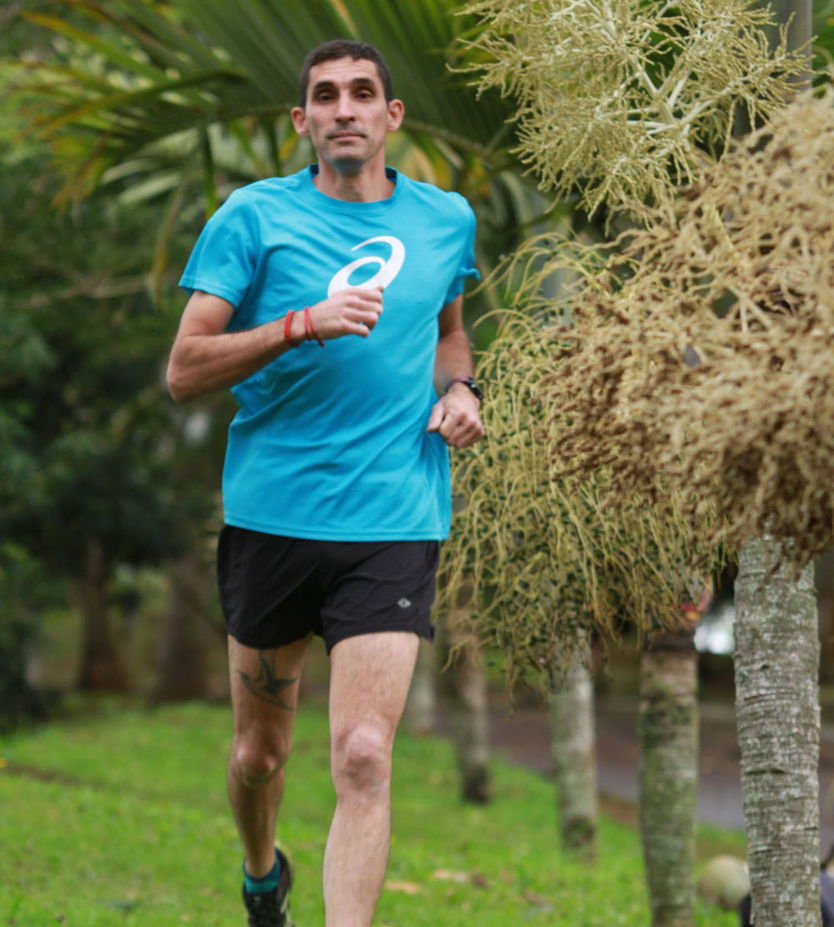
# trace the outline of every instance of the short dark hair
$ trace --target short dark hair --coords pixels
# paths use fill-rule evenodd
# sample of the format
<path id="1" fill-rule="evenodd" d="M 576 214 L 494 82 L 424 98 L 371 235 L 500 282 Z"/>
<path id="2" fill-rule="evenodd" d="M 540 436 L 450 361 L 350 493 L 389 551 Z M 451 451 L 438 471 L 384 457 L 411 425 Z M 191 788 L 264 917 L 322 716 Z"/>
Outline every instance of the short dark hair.
<path id="1" fill-rule="evenodd" d="M 306 108 L 310 72 L 311 68 L 325 61 L 339 60 L 349 56 L 354 60 L 368 60 L 374 63 L 383 86 L 386 103 L 393 99 L 392 81 L 390 71 L 380 51 L 372 45 L 355 40 L 345 39 L 334 39 L 321 44 L 308 53 L 303 64 L 299 80 L 299 106 Z"/>

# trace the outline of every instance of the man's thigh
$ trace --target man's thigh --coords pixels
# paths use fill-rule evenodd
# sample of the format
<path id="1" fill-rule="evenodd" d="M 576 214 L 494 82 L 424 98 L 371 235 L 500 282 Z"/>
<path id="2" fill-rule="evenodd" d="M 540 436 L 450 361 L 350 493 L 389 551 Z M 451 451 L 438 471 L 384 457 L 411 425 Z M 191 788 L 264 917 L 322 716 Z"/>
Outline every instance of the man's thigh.
<path id="1" fill-rule="evenodd" d="M 228 638 L 231 696 L 236 736 L 256 734 L 263 744 L 272 744 L 281 752 L 288 752 L 294 724 L 301 675 L 312 637 L 312 635 L 279 648 L 259 649 L 244 646 L 232 637 Z"/>
<path id="2" fill-rule="evenodd" d="M 331 650 L 330 685 L 330 715 L 331 739 L 335 747 L 358 726 L 371 725 L 388 743 L 392 742 L 403 711 L 410 686 L 418 651 L 419 635 L 409 632 L 393 631 L 359 635 L 342 640 Z"/>

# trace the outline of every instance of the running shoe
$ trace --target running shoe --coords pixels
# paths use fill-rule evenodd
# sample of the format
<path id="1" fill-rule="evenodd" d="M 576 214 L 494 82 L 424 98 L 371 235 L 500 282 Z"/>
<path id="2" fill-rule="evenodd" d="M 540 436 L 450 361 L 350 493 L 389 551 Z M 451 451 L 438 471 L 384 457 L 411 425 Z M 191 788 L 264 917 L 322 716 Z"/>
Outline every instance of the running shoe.
<path id="1" fill-rule="evenodd" d="M 286 857 L 277 847 L 276 854 L 281 866 L 281 874 L 280 881 L 277 887 L 271 891 L 262 893 L 251 893 L 247 892 L 244 884 L 242 892 L 243 901 L 247 911 L 249 927 L 294 927 L 290 912 L 289 899 L 292 880 L 290 865 Z"/>

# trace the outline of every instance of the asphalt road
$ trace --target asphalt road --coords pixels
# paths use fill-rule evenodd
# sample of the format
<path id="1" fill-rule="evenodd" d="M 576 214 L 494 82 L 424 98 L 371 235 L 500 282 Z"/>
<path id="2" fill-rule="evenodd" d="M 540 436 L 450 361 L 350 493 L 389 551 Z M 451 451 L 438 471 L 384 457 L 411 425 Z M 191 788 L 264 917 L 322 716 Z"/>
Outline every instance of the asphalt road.
<path id="1" fill-rule="evenodd" d="M 731 704 L 724 702 L 707 702 L 700 704 L 698 817 L 702 820 L 729 829 L 744 830 L 744 819 L 734 712 Z M 598 781 L 601 794 L 629 802 L 636 802 L 638 758 L 636 730 L 637 699 L 619 698 L 600 698 L 596 704 Z M 547 714 L 543 709 L 517 709 L 509 716 L 505 705 L 498 701 L 491 709 L 490 737 L 493 751 L 509 760 L 546 775 L 552 774 Z M 834 844 L 834 726 L 823 724 L 821 740 L 820 775 L 820 834 L 821 852 L 824 857 Z"/>

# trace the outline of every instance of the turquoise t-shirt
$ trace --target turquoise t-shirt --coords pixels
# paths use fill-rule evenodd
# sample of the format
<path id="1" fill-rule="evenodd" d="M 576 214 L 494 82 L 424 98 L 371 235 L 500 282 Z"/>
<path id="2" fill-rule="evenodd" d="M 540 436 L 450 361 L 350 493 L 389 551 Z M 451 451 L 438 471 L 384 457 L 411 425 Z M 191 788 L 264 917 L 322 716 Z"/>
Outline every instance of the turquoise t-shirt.
<path id="1" fill-rule="evenodd" d="M 345 286 L 384 286 L 383 313 L 368 338 L 349 336 L 326 342 L 324 350 L 312 341 L 288 351 L 231 390 L 240 408 L 230 426 L 223 481 L 225 523 L 283 536 L 337 541 L 442 539 L 448 535 L 451 507 L 448 449 L 439 435 L 425 431 L 436 396 L 432 381 L 440 310 L 462 293 L 465 277 L 478 277 L 474 265 L 475 214 L 463 198 L 387 169 L 396 189 L 388 199 L 374 202 L 347 202 L 325 196 L 313 184 L 315 165 L 288 177 L 259 181 L 234 192 L 207 223 L 194 248 L 180 282 L 189 292 L 198 289 L 220 296 L 236 307 L 227 331 L 247 330 L 317 303 Z"/>

